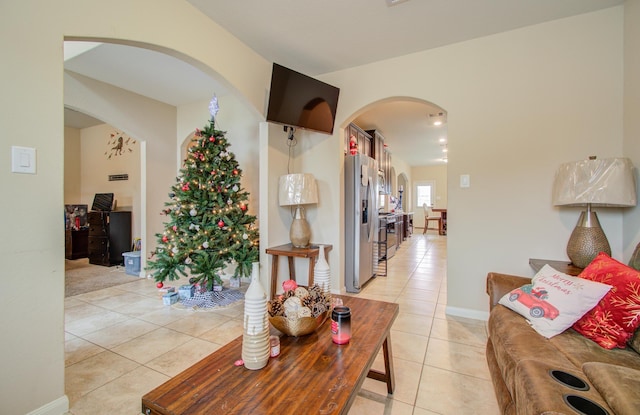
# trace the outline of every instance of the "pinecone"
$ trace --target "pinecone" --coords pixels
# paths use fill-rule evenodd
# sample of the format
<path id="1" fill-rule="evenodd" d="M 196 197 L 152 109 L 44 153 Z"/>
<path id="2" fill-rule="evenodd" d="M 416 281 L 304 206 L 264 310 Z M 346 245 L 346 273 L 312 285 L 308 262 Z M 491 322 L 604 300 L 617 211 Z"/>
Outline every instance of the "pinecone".
<path id="1" fill-rule="evenodd" d="M 309 294 L 301 299 L 303 308 L 304 307 L 307 307 L 311 309 L 313 305 L 316 302 L 314 298 L 312 298 Z"/>
<path id="2" fill-rule="evenodd" d="M 327 307 L 325 304 L 321 303 L 315 303 L 311 308 L 313 317 L 316 317 L 327 311 Z"/>
<path id="3" fill-rule="evenodd" d="M 268 302 L 268 309 L 269 315 L 273 317 L 278 316 L 283 316 L 284 314 L 284 310 L 283 303 L 279 300 L 273 300 Z"/>
<path id="4" fill-rule="evenodd" d="M 316 290 L 310 290 L 309 293 L 309 297 L 310 297 L 316 302 L 321 301 L 321 293 Z"/>
<path id="5" fill-rule="evenodd" d="M 309 293 L 313 295 L 318 295 L 322 294 L 322 289 L 317 285 L 315 284 L 309 288 Z"/>

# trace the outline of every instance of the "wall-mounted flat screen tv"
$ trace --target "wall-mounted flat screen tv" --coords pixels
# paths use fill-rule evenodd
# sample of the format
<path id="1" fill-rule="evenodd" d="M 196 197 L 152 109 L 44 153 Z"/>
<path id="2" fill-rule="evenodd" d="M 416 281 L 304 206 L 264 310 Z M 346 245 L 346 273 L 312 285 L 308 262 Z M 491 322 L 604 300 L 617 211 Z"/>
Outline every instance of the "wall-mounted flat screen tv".
<path id="1" fill-rule="evenodd" d="M 114 199 L 114 193 L 95 193 L 94 199 L 91 210 L 94 211 L 104 211 L 108 212 L 112 210 L 113 203 Z"/>
<path id="2" fill-rule="evenodd" d="M 272 122 L 288 126 L 311 130 L 332 135 L 334 126 L 339 94 L 339 88 L 330 85 L 275 63 L 273 67 L 268 107 L 266 120 Z"/>

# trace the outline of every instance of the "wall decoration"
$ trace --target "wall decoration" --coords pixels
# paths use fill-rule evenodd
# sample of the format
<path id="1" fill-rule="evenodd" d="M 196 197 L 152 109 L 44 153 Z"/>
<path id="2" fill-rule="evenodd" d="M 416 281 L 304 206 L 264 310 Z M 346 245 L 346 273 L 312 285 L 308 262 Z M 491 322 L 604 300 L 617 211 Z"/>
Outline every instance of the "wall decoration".
<path id="1" fill-rule="evenodd" d="M 128 136 L 122 132 L 116 131 L 113 133 L 111 133 L 107 143 L 107 149 L 104 154 L 109 160 L 114 156 L 121 156 L 133 152 L 133 148 L 137 141 Z"/>

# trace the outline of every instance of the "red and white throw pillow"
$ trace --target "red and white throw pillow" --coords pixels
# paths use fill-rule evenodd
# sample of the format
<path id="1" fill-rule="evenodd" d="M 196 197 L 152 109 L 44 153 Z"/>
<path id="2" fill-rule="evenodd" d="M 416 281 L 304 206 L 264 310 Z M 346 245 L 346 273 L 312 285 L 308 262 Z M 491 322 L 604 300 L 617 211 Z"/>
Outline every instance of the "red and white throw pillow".
<path id="1" fill-rule="evenodd" d="M 511 291 L 500 299 L 499 303 L 509 308 L 525 317 L 534 330 L 545 337 L 550 338 L 566 330 L 599 302 L 612 287 L 602 283 L 590 281 L 562 273 L 546 264 L 533 278 L 531 283 Z"/>
<path id="2" fill-rule="evenodd" d="M 578 277 L 610 285 L 613 287 L 596 306 L 573 325 L 575 330 L 607 349 L 620 348 L 625 348 L 628 341 L 640 325 L 640 272 L 623 264 L 601 252 L 582 272 Z"/>

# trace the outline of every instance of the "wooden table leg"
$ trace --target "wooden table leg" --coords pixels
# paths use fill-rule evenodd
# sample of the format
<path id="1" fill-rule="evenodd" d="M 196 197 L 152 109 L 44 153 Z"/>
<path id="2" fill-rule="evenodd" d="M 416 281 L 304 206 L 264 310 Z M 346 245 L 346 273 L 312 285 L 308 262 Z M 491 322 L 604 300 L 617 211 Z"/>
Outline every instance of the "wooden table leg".
<path id="1" fill-rule="evenodd" d="M 294 262 L 294 257 L 289 256 L 288 258 L 289 272 L 289 278 L 294 281 L 296 281 L 296 276 Z"/>
<path id="2" fill-rule="evenodd" d="M 384 373 L 373 369 L 372 368 L 366 376 L 372 379 L 384 382 L 387 384 L 387 389 L 389 394 L 393 394 L 395 387 L 395 381 L 393 365 L 391 347 L 391 343 L 388 335 L 383 344 L 383 353 L 385 369 Z"/>
<path id="3" fill-rule="evenodd" d="M 308 279 L 308 287 L 309 287 L 313 286 L 314 282 L 314 277 L 315 261 L 315 257 L 310 255 L 309 260 Z"/>
<path id="4" fill-rule="evenodd" d="M 279 256 L 277 255 L 272 255 L 272 261 L 271 282 L 271 298 L 275 298 L 278 273 L 278 266 Z"/>

